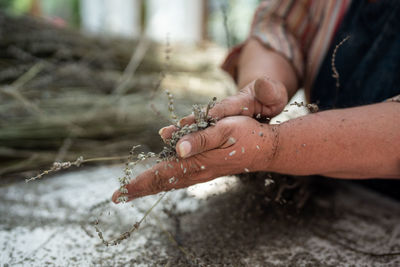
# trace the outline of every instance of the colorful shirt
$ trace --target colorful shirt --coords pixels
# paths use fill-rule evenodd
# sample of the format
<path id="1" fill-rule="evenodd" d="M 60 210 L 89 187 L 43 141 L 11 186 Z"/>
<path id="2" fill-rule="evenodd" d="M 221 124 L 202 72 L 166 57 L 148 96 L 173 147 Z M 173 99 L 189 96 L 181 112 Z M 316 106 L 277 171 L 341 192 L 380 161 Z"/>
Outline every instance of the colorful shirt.
<path id="1" fill-rule="evenodd" d="M 321 63 L 330 45 L 332 39 L 341 21 L 349 6 L 351 0 L 267 0 L 260 4 L 254 16 L 249 38 L 254 38 L 270 49 L 274 50 L 284 56 L 293 66 L 302 85 L 305 89 L 308 95 Z M 223 68 L 236 79 L 238 58 L 241 50 L 246 41 L 244 43 L 233 48 L 223 64 Z"/>

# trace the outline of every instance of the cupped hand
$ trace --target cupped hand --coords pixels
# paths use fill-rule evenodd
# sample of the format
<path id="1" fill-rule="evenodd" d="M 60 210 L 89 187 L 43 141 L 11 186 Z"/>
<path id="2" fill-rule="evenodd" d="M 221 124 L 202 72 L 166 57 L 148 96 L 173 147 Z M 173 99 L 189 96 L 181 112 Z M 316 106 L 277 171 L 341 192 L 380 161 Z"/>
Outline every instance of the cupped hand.
<path id="1" fill-rule="evenodd" d="M 267 77 L 263 77 L 255 80 L 239 91 L 236 95 L 228 97 L 219 102 L 209 111 L 209 115 L 214 118 L 221 119 L 230 116 L 242 115 L 252 117 L 264 117 L 271 118 L 281 113 L 288 102 L 288 95 L 285 86 L 280 82 Z M 167 127 L 162 128 L 159 133 L 163 140 L 167 140 L 171 138 L 173 132 L 178 129 L 172 125 Z M 180 120 L 179 125 L 182 126 L 194 123 L 194 115 L 190 115 Z"/>
<path id="2" fill-rule="evenodd" d="M 263 124 L 247 116 L 231 116 L 223 119 L 217 122 L 215 126 L 208 127 L 204 130 L 189 134 L 183 137 L 177 144 L 176 149 L 179 156 L 176 160 L 165 161 L 157 164 L 152 168 L 144 172 L 130 182 L 126 187 L 128 191 L 128 200 L 165 191 L 187 187 L 199 183 L 205 182 L 224 175 L 229 175 L 247 172 L 266 170 L 273 159 L 275 153 L 278 134 L 277 126 L 272 126 L 267 124 Z M 112 200 L 116 202 L 121 193 L 118 189 L 113 195 Z"/>

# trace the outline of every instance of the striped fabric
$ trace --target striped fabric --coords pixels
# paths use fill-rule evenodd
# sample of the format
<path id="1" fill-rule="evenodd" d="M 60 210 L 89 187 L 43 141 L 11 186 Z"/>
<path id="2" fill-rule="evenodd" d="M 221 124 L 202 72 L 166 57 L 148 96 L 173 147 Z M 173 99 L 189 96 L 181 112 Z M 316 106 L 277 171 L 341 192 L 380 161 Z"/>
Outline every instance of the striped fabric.
<path id="1" fill-rule="evenodd" d="M 283 55 L 293 66 L 300 80 L 308 95 L 320 65 L 330 45 L 332 39 L 351 1 L 352 0 L 266 0 L 261 3 L 257 9 L 253 21 L 249 38 L 255 38 L 260 41 L 263 45 Z M 222 67 L 236 79 L 237 64 L 241 49 L 245 43 L 234 47 L 226 59 Z"/>

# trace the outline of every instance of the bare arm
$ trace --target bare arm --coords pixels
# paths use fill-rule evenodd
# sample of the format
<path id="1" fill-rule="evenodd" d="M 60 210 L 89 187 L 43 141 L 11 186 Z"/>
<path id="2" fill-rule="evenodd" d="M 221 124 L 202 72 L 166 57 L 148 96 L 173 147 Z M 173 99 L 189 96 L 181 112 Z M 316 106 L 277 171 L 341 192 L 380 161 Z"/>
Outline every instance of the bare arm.
<path id="1" fill-rule="evenodd" d="M 270 171 L 295 175 L 310 175 L 317 174 L 339 178 L 400 178 L 400 103 L 387 102 L 378 104 L 346 109 L 326 111 L 309 115 L 277 125 L 262 124 L 247 116 L 235 116 L 222 119 L 215 126 L 184 136 L 178 143 L 176 148 L 181 161 L 171 161 L 167 164 L 173 168 L 168 168 L 165 162 L 157 164 L 151 169 L 146 171 L 133 180 L 126 187 L 129 200 L 139 197 L 173 189 L 182 188 L 198 183 L 208 181 L 220 176 L 255 171 Z M 113 196 L 113 201 L 117 202 L 121 193 L 118 189 Z M 171 179 L 176 182 L 171 183 Z"/>
<path id="2" fill-rule="evenodd" d="M 278 53 L 267 48 L 255 39 L 251 38 L 244 46 L 240 56 L 238 67 L 238 87 L 241 88 L 260 77 L 267 76 L 274 80 L 282 82 L 287 91 L 287 95 L 289 99 L 294 95 L 298 88 L 299 83 L 294 69 L 287 59 Z"/>
<path id="3" fill-rule="evenodd" d="M 279 140 L 276 155 L 268 169 L 275 172 L 299 175 L 319 174 L 331 177 L 342 178 L 400 178 L 400 103 L 389 102 L 353 108 L 327 111 L 308 115 L 279 125 Z"/>

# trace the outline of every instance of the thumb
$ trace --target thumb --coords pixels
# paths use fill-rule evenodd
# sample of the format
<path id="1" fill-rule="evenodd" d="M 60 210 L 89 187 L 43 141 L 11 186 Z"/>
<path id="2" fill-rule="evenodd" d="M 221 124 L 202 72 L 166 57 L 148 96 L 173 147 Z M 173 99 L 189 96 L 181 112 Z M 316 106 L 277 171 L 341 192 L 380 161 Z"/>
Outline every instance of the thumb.
<path id="1" fill-rule="evenodd" d="M 227 128 L 224 123 L 218 123 L 214 126 L 212 126 L 200 131 L 189 134 L 185 136 L 180 139 L 176 146 L 176 150 L 178 154 L 181 158 L 187 158 L 194 155 L 207 151 L 220 147 L 225 143 L 230 143 L 226 145 L 232 145 L 237 141 L 232 137 L 228 139 L 228 133 Z"/>
<path id="2" fill-rule="evenodd" d="M 281 82 L 271 79 L 267 77 L 263 77 L 257 79 L 254 84 L 254 89 L 255 97 L 259 102 L 263 104 L 263 108 L 262 113 L 271 116 L 271 117 L 279 114 L 283 109 L 286 105 L 288 101 L 288 96 L 286 88 Z"/>

